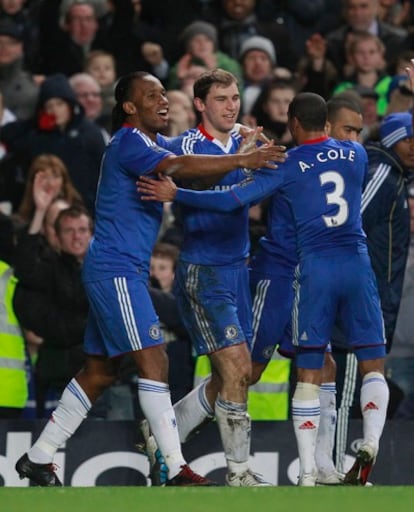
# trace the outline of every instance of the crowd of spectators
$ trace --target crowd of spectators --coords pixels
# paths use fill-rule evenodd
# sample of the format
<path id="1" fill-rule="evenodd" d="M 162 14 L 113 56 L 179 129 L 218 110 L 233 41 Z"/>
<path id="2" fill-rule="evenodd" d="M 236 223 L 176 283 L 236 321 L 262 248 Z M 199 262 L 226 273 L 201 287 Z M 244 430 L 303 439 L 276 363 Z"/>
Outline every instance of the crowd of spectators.
<path id="1" fill-rule="evenodd" d="M 37 415 L 43 417 L 49 391 L 59 392 L 82 364 L 81 342 L 88 308 L 79 277 L 86 242 L 93 233 L 94 200 L 102 154 L 111 133 L 111 112 L 114 102 L 113 91 L 118 77 L 135 70 L 147 70 L 161 80 L 170 100 L 170 122 L 165 135 L 175 136 L 198 123 L 192 104 L 192 84 L 204 70 L 219 67 L 232 72 L 238 78 L 242 99 L 240 122 L 250 127 L 263 126 L 266 134 L 288 148 L 292 142 L 287 126 L 287 106 L 298 91 L 316 92 L 327 100 L 338 94 L 351 96 L 361 104 L 364 127 L 360 137 L 363 143 L 378 140 L 380 122 L 388 113 L 412 110 L 414 94 L 404 69 L 414 57 L 414 2 L 405 0 L 179 0 L 173 2 L 154 0 L 0 0 L 0 258 L 14 268 L 17 280 L 15 307 L 28 348 L 37 400 Z M 181 241 L 179 212 L 168 204 L 154 260 L 151 293 L 163 326 L 172 364 L 171 377 L 173 400 L 178 400 L 191 388 L 193 367 L 189 338 L 177 316 L 170 284 L 165 284 L 165 264 L 172 277 Z M 263 231 L 266 203 L 252 210 L 252 246 Z M 127 362 L 119 385 L 126 385 L 131 398 L 134 379 Z M 407 397 L 414 395 L 414 372 L 402 386 Z M 414 361 L 414 338 L 400 353 Z M 398 325 L 399 340 L 409 318 L 409 313 Z M 388 367 L 397 375 L 395 354 Z M 110 411 L 115 401 L 106 397 L 106 411 Z M 112 417 L 131 417 L 118 411 Z M 409 281 L 403 293 L 410 294 Z"/>

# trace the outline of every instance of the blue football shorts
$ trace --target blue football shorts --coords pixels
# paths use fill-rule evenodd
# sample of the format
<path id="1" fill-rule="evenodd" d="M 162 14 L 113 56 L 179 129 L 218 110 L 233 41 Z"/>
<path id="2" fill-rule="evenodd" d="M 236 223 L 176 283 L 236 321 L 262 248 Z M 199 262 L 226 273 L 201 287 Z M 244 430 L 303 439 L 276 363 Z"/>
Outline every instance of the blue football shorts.
<path id="1" fill-rule="evenodd" d="M 252 314 L 247 265 L 243 262 L 231 265 L 213 266 L 206 266 L 179 261 L 175 276 L 174 291 L 184 324 L 190 335 L 197 355 L 209 354 L 226 347 L 246 342 L 250 345 L 251 341 L 251 318 Z"/>
<path id="2" fill-rule="evenodd" d="M 155 346 L 163 343 L 158 317 L 154 309 L 148 290 L 147 284 L 137 275 L 128 275 L 84 283 L 90 306 L 89 314 L 85 334 L 84 350 L 88 355 L 104 355 L 110 357 Z"/>
<path id="3" fill-rule="evenodd" d="M 272 267 L 272 273 L 263 272 L 258 268 L 250 269 L 250 286 L 253 299 L 253 323 L 252 362 L 266 363 L 271 359 L 275 348 L 285 357 L 294 357 L 295 349 L 292 343 L 291 322 L 294 293 L 293 285 L 294 279 L 294 268 L 279 264 L 274 260 Z"/>
<path id="4" fill-rule="evenodd" d="M 326 347 L 330 339 L 334 322 L 337 317 L 344 330 L 349 347 L 355 350 L 358 360 L 365 360 L 385 357 L 385 339 L 383 319 L 375 277 L 367 252 L 360 252 L 356 249 L 346 249 L 340 254 L 331 253 L 305 257 L 300 264 L 297 278 L 293 311 L 293 342 L 297 347 L 297 366 L 304 368 L 321 368 Z"/>

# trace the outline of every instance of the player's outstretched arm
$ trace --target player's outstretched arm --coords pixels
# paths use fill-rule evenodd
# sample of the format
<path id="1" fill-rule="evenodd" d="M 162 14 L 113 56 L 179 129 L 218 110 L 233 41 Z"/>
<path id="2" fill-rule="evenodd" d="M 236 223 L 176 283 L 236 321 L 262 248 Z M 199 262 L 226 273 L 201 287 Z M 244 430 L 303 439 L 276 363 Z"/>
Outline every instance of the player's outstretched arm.
<path id="1" fill-rule="evenodd" d="M 277 169 L 277 163 L 282 163 L 287 159 L 283 147 L 274 145 L 273 140 L 267 144 L 257 147 L 252 148 L 244 153 L 228 155 L 186 155 L 176 156 L 172 155 L 163 159 L 154 170 L 155 173 L 160 173 L 173 176 L 180 179 L 191 178 L 195 178 L 218 175 L 240 168 L 256 169 L 261 168 Z"/>
<path id="2" fill-rule="evenodd" d="M 170 201 L 175 200 L 186 205 L 209 210 L 227 212 L 234 210 L 243 206 L 263 199 L 267 197 L 282 185 L 283 179 L 282 175 L 265 169 L 261 169 L 250 178 L 244 180 L 238 184 L 232 186 L 230 190 L 218 191 L 211 190 L 205 191 L 199 191 L 177 188 L 172 180 L 161 175 L 159 180 L 153 179 L 142 175 L 137 182 L 137 188 L 141 195 L 142 200 Z"/>

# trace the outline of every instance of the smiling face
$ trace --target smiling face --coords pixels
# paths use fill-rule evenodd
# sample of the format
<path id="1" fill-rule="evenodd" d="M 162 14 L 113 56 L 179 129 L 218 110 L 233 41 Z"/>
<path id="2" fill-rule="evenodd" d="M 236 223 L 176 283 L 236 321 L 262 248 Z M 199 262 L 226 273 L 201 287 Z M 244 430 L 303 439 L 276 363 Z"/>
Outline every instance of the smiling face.
<path id="1" fill-rule="evenodd" d="M 234 81 L 232 84 L 226 87 L 219 84 L 213 84 L 210 89 L 205 99 L 195 98 L 194 102 L 196 109 L 200 112 L 203 124 L 208 133 L 220 140 L 225 141 L 229 135 L 229 133 L 234 126 L 238 117 L 240 109 L 240 93 L 237 85 Z"/>
<path id="2" fill-rule="evenodd" d="M 135 81 L 130 101 L 124 101 L 123 106 L 124 110 L 127 115 L 126 121 L 139 129 L 153 139 L 155 139 L 156 133 L 166 128 L 168 121 L 168 99 L 166 95 L 166 90 L 158 79 L 151 75 L 147 75 Z"/>

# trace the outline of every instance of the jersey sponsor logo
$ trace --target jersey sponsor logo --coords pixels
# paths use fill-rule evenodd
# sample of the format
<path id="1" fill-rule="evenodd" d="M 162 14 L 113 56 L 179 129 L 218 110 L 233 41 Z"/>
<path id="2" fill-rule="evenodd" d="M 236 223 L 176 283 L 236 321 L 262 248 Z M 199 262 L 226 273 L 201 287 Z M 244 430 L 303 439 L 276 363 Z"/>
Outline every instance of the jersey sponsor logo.
<path id="1" fill-rule="evenodd" d="M 152 339 L 156 340 L 160 338 L 161 336 L 161 332 L 159 326 L 154 324 L 154 325 L 151 326 L 149 330 L 149 335 Z"/>
<path id="2" fill-rule="evenodd" d="M 238 335 L 238 330 L 237 326 L 233 325 L 229 325 L 224 329 L 225 338 L 231 340 L 235 339 Z"/>

